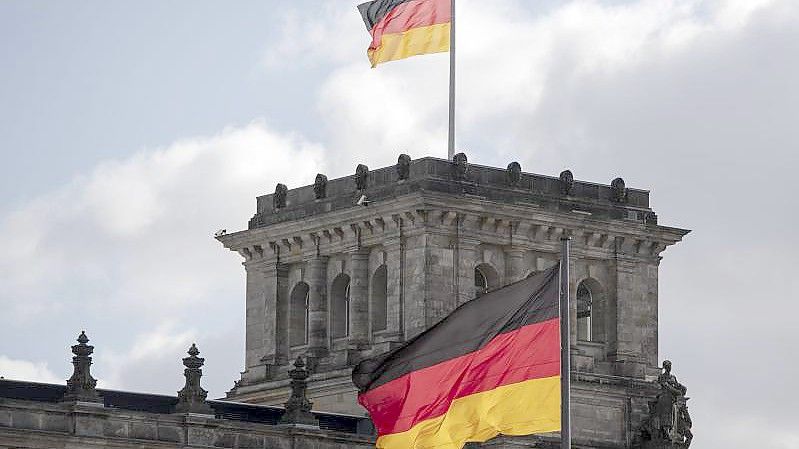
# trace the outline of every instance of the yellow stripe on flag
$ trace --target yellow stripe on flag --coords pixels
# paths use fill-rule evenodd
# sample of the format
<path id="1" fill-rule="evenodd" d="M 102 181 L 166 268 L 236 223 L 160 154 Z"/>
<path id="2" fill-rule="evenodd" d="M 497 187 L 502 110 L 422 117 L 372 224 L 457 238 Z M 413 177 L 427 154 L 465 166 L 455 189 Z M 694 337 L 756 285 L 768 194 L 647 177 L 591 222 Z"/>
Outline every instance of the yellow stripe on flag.
<path id="1" fill-rule="evenodd" d="M 455 399 L 445 415 L 420 422 L 405 432 L 380 436 L 376 443 L 378 449 L 461 449 L 464 443 L 472 441 L 479 442 L 486 441 L 498 435 L 525 435 L 560 431 L 560 376 L 534 379 Z"/>
<path id="2" fill-rule="evenodd" d="M 386 34 L 382 36 L 380 48 L 369 50 L 368 55 L 373 67 L 380 63 L 407 58 L 412 56 L 431 53 L 446 52 L 450 47 L 450 23 L 443 23 L 411 29 L 400 33 Z"/>

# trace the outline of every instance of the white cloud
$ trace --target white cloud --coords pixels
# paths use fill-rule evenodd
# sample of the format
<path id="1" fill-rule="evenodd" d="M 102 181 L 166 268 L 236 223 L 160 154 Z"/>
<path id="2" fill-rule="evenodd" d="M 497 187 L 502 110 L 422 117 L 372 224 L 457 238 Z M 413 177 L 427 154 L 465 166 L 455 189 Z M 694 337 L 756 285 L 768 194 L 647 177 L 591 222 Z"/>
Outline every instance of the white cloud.
<path id="1" fill-rule="evenodd" d="M 95 366 L 101 382 L 121 388 L 143 380 L 148 387 L 158 384 L 157 377 L 142 377 L 140 373 L 170 356 L 177 364 L 191 334 L 204 341 L 243 326 L 243 283 L 239 257 L 222 248 L 211 236 L 218 228 L 242 229 L 255 211 L 255 195 L 272 192 L 278 180 L 294 187 L 312 183 L 325 150 L 299 137 L 274 133 L 262 121 L 227 129 L 214 136 L 185 139 L 159 149 L 145 149 L 126 159 L 101 163 L 87 175 L 35 200 L 0 221 L 0 246 L 9 249 L 0 260 L 0 309 L 0 327 L 24 335 L 28 328 L 49 329 L 48 339 L 27 340 L 16 349 L 20 354 L 36 350 L 47 340 L 53 351 L 71 340 L 82 329 L 86 329 L 95 347 Z M 227 371 L 225 384 L 235 377 L 243 353 L 241 338 L 231 340 L 233 357 L 221 356 L 227 367 L 214 363 L 212 368 Z M 60 351 L 55 359 L 68 364 L 68 350 Z"/>
<path id="2" fill-rule="evenodd" d="M 620 174 L 634 187 L 652 188 L 653 205 L 664 224 L 694 228 L 685 242 L 667 252 L 661 268 L 661 354 L 674 359 L 676 373 L 689 388 L 697 445 L 711 447 L 792 446 L 798 437 L 790 424 L 792 373 L 799 367 L 785 355 L 793 353 L 792 319 L 799 288 L 792 274 L 797 270 L 794 199 L 795 135 L 799 42 L 799 3 L 789 0 L 646 0 L 627 2 L 571 1 L 531 12 L 529 2 L 463 0 L 459 5 L 458 116 L 460 143 L 472 161 L 502 166 L 517 158 L 526 171 L 554 174 L 569 166 L 579 179 L 606 182 Z M 431 55 L 370 69 L 364 53 L 369 40 L 353 6 L 327 3 L 311 15 L 289 12 L 277 42 L 268 49 L 265 65 L 270 71 L 313 68 L 323 73 L 315 104 L 319 119 L 300 125 L 322 129 L 324 148 L 297 136 L 276 133 L 260 122 L 224 131 L 215 136 L 182 140 L 162 149 L 145 149 L 127 159 L 104 163 L 83 177 L 32 202 L 0 221 L 0 307 L 11 312 L 0 318 L 0 325 L 19 333 L 31 327 L 51 329 L 46 345 L 68 340 L 85 327 L 96 346 L 96 377 L 114 387 L 169 392 L 181 388 L 180 357 L 195 337 L 207 360 L 205 372 L 216 396 L 236 378 L 243 353 L 243 278 L 238 256 L 226 253 L 210 236 L 217 228 L 242 229 L 254 211 L 254 195 L 271 192 L 278 180 L 292 187 L 310 183 L 318 170 L 334 177 L 351 173 L 357 161 L 376 167 L 393 163 L 400 150 L 415 157 L 445 154 L 447 55 Z M 773 432 L 756 432 L 750 423 L 771 423 Z M 68 350 L 48 358 L 68 366 Z M 764 433 L 776 435 L 769 443 L 760 439 Z"/>
<path id="3" fill-rule="evenodd" d="M 21 380 L 46 383 L 61 383 L 66 380 L 58 378 L 48 367 L 47 362 L 33 362 L 25 360 L 20 360 L 12 359 L 0 354 L 0 377 L 7 379 Z"/>
<path id="4" fill-rule="evenodd" d="M 139 391 L 149 391 L 171 393 L 180 387 L 180 362 L 182 357 L 186 357 L 186 352 L 190 346 L 198 337 L 198 333 L 195 329 L 177 330 L 178 323 L 163 321 L 154 328 L 135 336 L 130 337 L 126 344 L 125 352 L 118 353 L 111 350 L 98 359 L 98 366 L 95 370 L 98 379 L 98 387 L 112 389 L 133 389 Z M 174 378 L 170 389 L 168 382 Z M 188 323 L 180 323 L 182 327 Z"/>

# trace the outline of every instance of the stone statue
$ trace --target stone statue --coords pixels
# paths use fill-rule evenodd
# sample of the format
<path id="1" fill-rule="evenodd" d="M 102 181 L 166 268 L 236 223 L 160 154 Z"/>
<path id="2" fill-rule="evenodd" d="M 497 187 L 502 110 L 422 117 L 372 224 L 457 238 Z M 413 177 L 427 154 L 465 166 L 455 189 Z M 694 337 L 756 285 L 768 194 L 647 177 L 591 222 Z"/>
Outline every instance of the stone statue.
<path id="1" fill-rule="evenodd" d="M 325 175 L 321 174 L 317 174 L 315 179 L 314 186 L 315 199 L 321 199 L 326 198 L 327 194 L 326 190 L 327 188 L 328 179 Z"/>
<path id="2" fill-rule="evenodd" d="M 658 376 L 657 383 L 660 388 L 660 392 L 655 400 L 649 403 L 650 416 L 643 426 L 641 434 L 641 447 L 645 449 L 686 449 L 690 446 L 693 435 L 691 431 L 692 423 L 687 406 L 687 388 L 678 381 L 676 377 L 671 373 L 672 363 L 667 359 L 663 364 L 663 372 Z"/>
<path id="3" fill-rule="evenodd" d="M 405 154 L 401 154 L 398 159 L 396 167 L 399 179 L 402 180 L 408 179 L 409 176 L 411 159 L 409 155 Z"/>
<path id="4" fill-rule="evenodd" d="M 620 177 L 615 179 L 611 183 L 611 187 L 613 191 L 612 199 L 616 202 L 622 203 L 626 202 L 627 198 L 627 191 L 624 180 Z"/>
<path id="5" fill-rule="evenodd" d="M 562 194 L 567 195 L 571 195 L 573 189 L 574 183 L 574 178 L 572 172 L 569 170 L 565 170 L 561 172 L 559 177 L 560 183 L 560 189 Z"/>
<path id="6" fill-rule="evenodd" d="M 278 209 L 286 207 L 286 198 L 288 190 L 286 185 L 279 183 L 276 186 L 275 191 L 273 197 L 273 205 L 274 209 Z"/>
<path id="7" fill-rule="evenodd" d="M 519 163 L 514 161 L 509 164 L 507 168 L 507 176 L 508 184 L 513 187 L 518 186 L 521 179 L 521 166 Z"/>
<path id="8" fill-rule="evenodd" d="M 466 154 L 461 152 L 454 155 L 453 160 L 454 165 L 453 168 L 453 178 L 457 180 L 463 181 L 467 179 L 468 175 L 468 160 Z"/>
<path id="9" fill-rule="evenodd" d="M 356 186 L 357 190 L 361 191 L 366 189 L 368 180 L 369 168 L 363 164 L 359 164 L 356 168 L 355 178 Z"/>

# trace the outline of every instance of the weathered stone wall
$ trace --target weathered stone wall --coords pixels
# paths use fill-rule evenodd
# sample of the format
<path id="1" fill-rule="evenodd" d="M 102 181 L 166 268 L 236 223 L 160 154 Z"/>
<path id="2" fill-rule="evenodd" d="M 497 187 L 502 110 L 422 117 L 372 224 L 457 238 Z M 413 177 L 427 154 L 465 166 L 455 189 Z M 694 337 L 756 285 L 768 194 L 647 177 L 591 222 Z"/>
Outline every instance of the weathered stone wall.
<path id="1" fill-rule="evenodd" d="M 464 177 L 451 162 L 428 158 L 412 162 L 408 179 L 399 179 L 393 166 L 368 173 L 365 189 L 358 190 L 352 177 L 328 181 L 325 198 L 315 198 L 311 186 L 288 191 L 285 204 L 276 208 L 272 194 L 260 197 L 248 230 L 218 237 L 222 244 L 244 256 L 245 264 L 281 267 L 272 271 L 258 270 L 248 282 L 247 367 L 241 381 L 228 395 L 238 401 L 280 405 L 288 395 L 285 361 L 271 356 L 278 335 L 288 330 L 275 327 L 279 292 L 273 291 L 275 273 L 281 269 L 290 274 L 285 279 L 287 292 L 300 282 L 310 283 L 320 305 L 310 318 L 313 344 L 291 348 L 291 356 L 309 354 L 312 370 L 308 393 L 318 409 L 363 415 L 349 377 L 352 366 L 365 357 L 388 350 L 432 326 L 460 304 L 476 297 L 475 268 L 485 276 L 489 289 L 499 288 L 558 262 L 561 237 L 572 237 L 571 297 L 572 352 L 575 381 L 575 419 L 584 433 L 576 435 L 599 446 L 628 447 L 631 426 L 637 425 L 636 387 L 631 390 L 624 382 L 645 383 L 657 374 L 657 270 L 662 250 L 680 240 L 687 231 L 658 225 L 645 191 L 578 182 L 567 185 L 557 178 L 522 173 L 518 182 L 512 183 L 505 170 L 470 165 Z M 375 334 L 372 319 L 374 271 L 384 263 L 387 268 L 386 330 Z M 332 320 L 343 313 L 332 284 L 342 274 L 350 278 L 349 335 L 339 338 L 331 338 Z M 581 283 L 590 287 L 593 303 L 590 341 L 577 338 L 577 290 Z M 308 275 L 311 263 L 322 266 L 323 277 Z M 362 194 L 370 200 L 368 206 L 355 205 Z M 258 293 L 250 293 L 250 284 L 267 286 Z"/>
<path id="2" fill-rule="evenodd" d="M 197 447 L 281 449 L 326 449 L 373 448 L 373 438 L 369 436 L 303 427 L 282 426 L 218 419 L 203 415 L 146 413 L 126 410 L 107 408 L 94 404 L 48 404 L 40 402 L 0 399 L 0 448 L 28 448 L 35 449 L 72 448 L 192 448 Z"/>

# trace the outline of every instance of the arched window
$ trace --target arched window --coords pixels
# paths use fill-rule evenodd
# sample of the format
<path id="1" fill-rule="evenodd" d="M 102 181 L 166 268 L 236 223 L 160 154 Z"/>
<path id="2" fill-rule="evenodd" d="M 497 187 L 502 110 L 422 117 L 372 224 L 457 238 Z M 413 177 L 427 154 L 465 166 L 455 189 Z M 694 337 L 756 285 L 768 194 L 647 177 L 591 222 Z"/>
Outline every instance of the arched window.
<path id="1" fill-rule="evenodd" d="M 289 319 L 289 341 L 291 346 L 300 346 L 308 343 L 309 321 L 309 285 L 303 282 L 299 282 L 292 290 L 290 298 Z"/>
<path id="2" fill-rule="evenodd" d="M 475 275 L 474 273 L 475 280 L 475 284 L 476 298 L 488 292 L 488 282 L 484 273 L 479 268 L 475 268 Z"/>
<path id="3" fill-rule="evenodd" d="M 605 338 L 605 296 L 601 285 L 595 280 L 590 278 L 584 280 L 578 284 L 576 296 L 577 308 L 577 338 L 581 341 L 586 341 L 603 342 Z"/>
<path id="4" fill-rule="evenodd" d="M 485 263 L 476 266 L 474 271 L 475 291 L 475 297 L 479 297 L 488 292 L 498 288 L 499 282 L 498 274 L 491 265 Z"/>
<path id="5" fill-rule="evenodd" d="M 372 278 L 371 307 L 372 332 L 376 332 L 386 330 L 387 326 L 387 269 L 386 265 L 381 265 L 374 273 Z"/>
<path id="6" fill-rule="evenodd" d="M 349 335 L 349 319 L 350 277 L 345 274 L 341 274 L 334 279 L 332 284 L 330 302 L 330 329 L 332 338 L 341 338 Z"/>
<path id="7" fill-rule="evenodd" d="M 585 282 L 581 282 L 578 287 L 576 299 L 577 301 L 577 339 L 583 341 L 592 341 L 592 308 L 593 300 L 591 291 L 585 284 Z"/>

